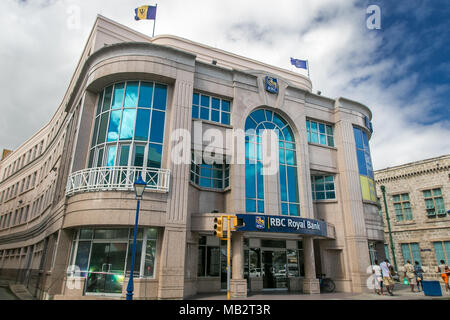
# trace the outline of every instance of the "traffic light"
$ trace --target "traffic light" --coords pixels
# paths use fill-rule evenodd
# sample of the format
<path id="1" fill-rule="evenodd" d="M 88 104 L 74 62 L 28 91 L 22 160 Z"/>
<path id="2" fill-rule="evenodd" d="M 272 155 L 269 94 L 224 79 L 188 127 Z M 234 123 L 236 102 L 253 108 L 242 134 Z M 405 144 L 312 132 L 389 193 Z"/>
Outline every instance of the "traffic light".
<path id="1" fill-rule="evenodd" d="M 215 232 L 214 230 L 214 235 L 221 239 L 223 238 L 223 217 L 216 217 L 214 220 L 215 225 L 214 226 Z"/>
<path id="2" fill-rule="evenodd" d="M 233 226 L 234 230 L 236 230 L 241 227 L 245 226 L 244 221 L 242 218 L 233 217 Z"/>

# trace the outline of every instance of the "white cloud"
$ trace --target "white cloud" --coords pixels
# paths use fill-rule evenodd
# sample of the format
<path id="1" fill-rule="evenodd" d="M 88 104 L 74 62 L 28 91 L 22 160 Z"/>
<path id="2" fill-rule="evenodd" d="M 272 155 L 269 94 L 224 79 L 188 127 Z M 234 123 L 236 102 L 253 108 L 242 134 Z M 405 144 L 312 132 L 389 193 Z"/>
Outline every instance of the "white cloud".
<path id="1" fill-rule="evenodd" d="M 424 108 L 431 108 L 436 104 L 435 94 L 443 88 L 430 89 L 417 87 L 417 73 L 408 74 L 409 67 L 416 62 L 417 57 L 413 52 L 407 60 L 399 61 L 391 56 L 374 61 L 380 46 L 391 46 L 395 39 L 385 39 L 374 31 L 366 30 L 366 8 L 359 7 L 356 0 L 272 1 L 218 1 L 198 0 L 194 1 L 166 0 L 159 3 L 156 28 L 156 34 L 173 34 L 271 64 L 290 69 L 289 58 L 309 59 L 314 88 L 331 97 L 345 96 L 368 105 L 373 110 L 375 133 L 371 141 L 373 162 L 376 169 L 449 153 L 450 148 L 449 135 L 450 128 L 448 120 L 426 126 L 414 120 L 433 119 L 423 112 Z M 90 1 L 72 0 L 47 1 L 43 0 L 25 1 L 4 0 L 0 2 L 0 18 L 2 30 L 8 31 L 0 33 L 0 71 L 0 87 L 2 115 L 0 119 L 0 147 L 15 148 L 47 122 L 61 101 L 82 51 L 97 14 L 101 14 L 146 34 L 151 34 L 154 23 L 150 21 L 134 21 L 134 9 L 142 4 L 142 0 L 94 0 Z M 80 29 L 68 28 L 69 6 L 80 6 Z M 389 34 L 394 38 L 404 33 L 404 26 L 400 24 Z M 398 80 L 389 86 L 385 86 L 388 78 Z"/>

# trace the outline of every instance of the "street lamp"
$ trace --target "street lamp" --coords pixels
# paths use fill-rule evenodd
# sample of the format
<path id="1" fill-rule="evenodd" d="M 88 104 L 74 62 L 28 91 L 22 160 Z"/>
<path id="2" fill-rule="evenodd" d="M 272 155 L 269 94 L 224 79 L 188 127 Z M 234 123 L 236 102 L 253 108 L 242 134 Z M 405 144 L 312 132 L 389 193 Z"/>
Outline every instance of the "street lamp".
<path id="1" fill-rule="evenodd" d="M 391 247 L 395 269 L 396 271 L 398 270 L 397 265 L 396 259 L 395 252 L 394 242 L 393 241 L 391 228 L 390 221 L 387 204 L 386 197 L 386 188 L 385 186 L 381 186 L 380 188 L 382 192 L 383 196 L 386 214 L 386 219 L 388 227 L 388 231 L 390 240 Z"/>
<path id="2" fill-rule="evenodd" d="M 138 178 L 134 184 L 134 189 L 137 201 L 137 206 L 135 223 L 134 230 L 134 237 L 133 242 L 131 262 L 130 271 L 130 276 L 127 288 L 127 293 L 126 300 L 133 300 L 134 283 L 133 282 L 134 268 L 135 256 L 136 244 L 136 240 L 138 228 L 138 224 L 140 204 L 140 200 L 142 199 L 145 189 L 147 185 L 145 181 L 142 178 L 140 174 Z"/>

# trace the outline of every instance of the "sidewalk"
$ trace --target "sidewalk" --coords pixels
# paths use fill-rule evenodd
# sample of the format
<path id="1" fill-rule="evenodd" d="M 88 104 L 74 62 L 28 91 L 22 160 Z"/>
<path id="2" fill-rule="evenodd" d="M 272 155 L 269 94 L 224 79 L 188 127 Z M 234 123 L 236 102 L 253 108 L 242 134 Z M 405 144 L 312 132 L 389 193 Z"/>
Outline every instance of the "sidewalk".
<path id="1" fill-rule="evenodd" d="M 396 284 L 394 290 L 394 296 L 391 296 L 386 293 L 382 296 L 375 293 L 360 293 L 356 294 L 350 293 L 329 293 L 317 295 L 308 295 L 297 293 L 289 293 L 285 291 L 270 291 L 254 294 L 249 294 L 245 300 L 422 300 L 445 299 L 450 299 L 450 295 L 443 292 L 443 296 L 437 297 L 425 296 L 423 292 L 417 292 L 417 288 L 415 288 L 415 292 L 411 292 L 409 286 L 401 284 Z M 218 294 L 205 294 L 197 295 L 188 299 L 189 300 L 226 300 L 226 292 Z"/>

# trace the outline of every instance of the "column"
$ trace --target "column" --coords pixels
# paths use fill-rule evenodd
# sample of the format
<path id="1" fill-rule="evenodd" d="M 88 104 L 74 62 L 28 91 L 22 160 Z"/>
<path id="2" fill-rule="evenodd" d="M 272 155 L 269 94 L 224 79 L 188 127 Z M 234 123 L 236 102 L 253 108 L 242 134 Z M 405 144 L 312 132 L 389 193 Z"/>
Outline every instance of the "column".
<path id="1" fill-rule="evenodd" d="M 247 281 L 244 277 L 244 254 L 243 245 L 244 237 L 243 233 L 239 232 L 233 232 L 232 237 L 232 277 L 230 285 L 231 295 L 232 298 L 247 298 Z"/>
<path id="2" fill-rule="evenodd" d="M 320 294 L 320 283 L 316 276 L 315 261 L 314 255 L 313 238 L 311 237 L 304 237 L 303 240 L 304 257 L 305 261 L 304 260 L 305 272 L 305 277 L 303 281 L 303 293 L 308 294 Z"/>

